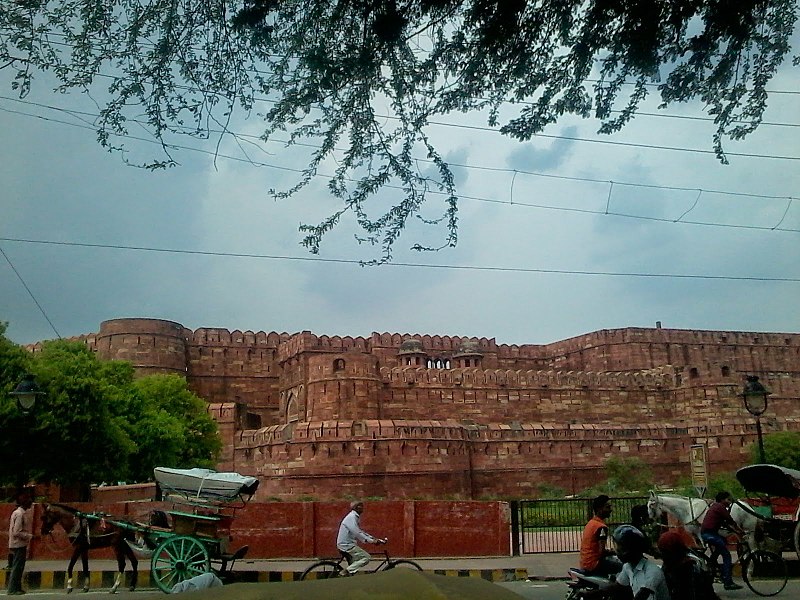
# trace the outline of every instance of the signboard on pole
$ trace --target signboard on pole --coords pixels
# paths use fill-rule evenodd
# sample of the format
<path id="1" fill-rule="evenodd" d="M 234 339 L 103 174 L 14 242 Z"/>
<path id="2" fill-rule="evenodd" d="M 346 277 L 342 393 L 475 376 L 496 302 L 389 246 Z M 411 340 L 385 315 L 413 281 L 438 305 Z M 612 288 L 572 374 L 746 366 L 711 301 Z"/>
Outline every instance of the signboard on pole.
<path id="1" fill-rule="evenodd" d="M 695 444 L 690 447 L 690 463 L 692 483 L 699 497 L 704 497 L 708 484 L 708 476 L 706 460 L 706 448 L 705 444 Z"/>

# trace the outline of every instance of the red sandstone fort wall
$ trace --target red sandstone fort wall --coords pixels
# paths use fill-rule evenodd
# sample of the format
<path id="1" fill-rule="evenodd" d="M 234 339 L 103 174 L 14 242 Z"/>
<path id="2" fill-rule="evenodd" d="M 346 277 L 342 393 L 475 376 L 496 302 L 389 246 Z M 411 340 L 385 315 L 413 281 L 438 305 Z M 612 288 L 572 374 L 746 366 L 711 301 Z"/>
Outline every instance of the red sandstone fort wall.
<path id="1" fill-rule="evenodd" d="M 332 421 L 273 427 L 241 433 L 236 450 L 236 469 L 256 474 L 262 482 L 259 493 L 282 499 L 303 496 L 324 499 L 365 495 L 389 498 L 518 498 L 536 496 L 541 485 L 555 486 L 572 493 L 593 485 L 603 478 L 603 462 L 612 456 L 639 457 L 649 464 L 659 481 L 673 481 L 688 474 L 689 446 L 700 443 L 707 444 L 711 475 L 733 471 L 747 461 L 748 446 L 754 440 L 755 428 L 751 419 L 738 418 L 715 424 L 694 425 L 666 422 L 657 426 L 504 424 L 466 426 L 455 421 Z M 769 419 L 764 422 L 766 432 L 800 428 L 800 418 L 783 420 Z M 337 465 L 336 473 L 330 473 L 331 465 Z"/>
<path id="2" fill-rule="evenodd" d="M 205 328 L 193 332 L 176 323 L 149 319 L 121 319 L 102 323 L 99 333 L 81 338 L 105 357 L 131 360 L 140 373 L 173 372 L 185 374 L 191 388 L 208 400 L 226 446 L 218 468 L 259 475 L 266 496 L 329 498 L 373 496 L 392 498 L 441 498 L 520 497 L 533 494 L 543 482 L 573 491 L 598 482 L 603 461 L 610 456 L 637 456 L 647 459 L 658 477 L 668 482 L 687 472 L 687 448 L 694 443 L 709 443 L 713 469 L 730 470 L 743 463 L 747 447 L 755 438 L 753 420 L 743 409 L 740 394 L 744 374 L 757 374 L 772 393 L 763 422 L 767 431 L 800 428 L 800 334 L 699 331 L 631 328 L 599 331 L 547 345 L 498 345 L 494 339 L 374 333 L 369 337 L 318 336 L 306 331 L 294 335 Z M 478 352 L 481 368 L 403 368 L 402 349 L 407 341 L 421 363 L 459 365 L 460 351 Z"/>

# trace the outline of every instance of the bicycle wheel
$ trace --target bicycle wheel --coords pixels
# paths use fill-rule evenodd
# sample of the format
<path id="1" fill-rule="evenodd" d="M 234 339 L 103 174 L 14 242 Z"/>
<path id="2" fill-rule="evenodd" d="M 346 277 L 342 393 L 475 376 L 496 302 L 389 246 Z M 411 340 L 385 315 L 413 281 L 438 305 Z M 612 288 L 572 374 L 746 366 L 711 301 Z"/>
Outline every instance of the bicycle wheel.
<path id="1" fill-rule="evenodd" d="M 342 570 L 342 568 L 339 563 L 329 560 L 322 560 L 308 567 L 302 574 L 300 580 L 327 579 L 339 577 Z"/>
<path id="2" fill-rule="evenodd" d="M 755 594 L 762 596 L 773 596 L 781 592 L 787 584 L 787 567 L 783 558 L 777 554 L 762 550 L 756 550 L 742 558 L 742 576 L 745 583 Z"/>
<path id="3" fill-rule="evenodd" d="M 800 560 L 800 521 L 798 521 L 794 529 L 793 536 L 794 550 Z"/>
<path id="4" fill-rule="evenodd" d="M 413 569 L 420 571 L 422 571 L 421 566 L 414 562 L 410 560 L 401 559 L 399 560 L 394 560 L 388 563 L 386 569 L 402 568 Z"/>

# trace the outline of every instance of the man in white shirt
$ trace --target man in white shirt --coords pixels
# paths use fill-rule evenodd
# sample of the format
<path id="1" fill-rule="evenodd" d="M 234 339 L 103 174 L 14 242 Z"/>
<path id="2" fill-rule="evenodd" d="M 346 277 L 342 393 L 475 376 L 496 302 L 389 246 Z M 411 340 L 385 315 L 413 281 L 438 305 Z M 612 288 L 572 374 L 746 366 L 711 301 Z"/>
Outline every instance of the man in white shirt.
<path id="1" fill-rule="evenodd" d="M 643 553 L 646 546 L 646 540 L 643 534 L 636 528 L 630 525 L 622 525 L 614 531 L 613 538 L 616 545 L 617 554 L 623 563 L 622 571 L 616 575 L 616 582 L 603 590 L 592 590 L 585 593 L 584 598 L 588 600 L 599 598 L 605 598 L 610 593 L 613 598 L 621 597 L 620 593 L 623 588 L 629 589 L 632 594 L 633 600 L 684 600 L 682 599 L 671 599 L 664 574 L 659 566 L 645 557 Z"/>
<path id="2" fill-rule="evenodd" d="M 8 546 L 12 559 L 7 588 L 7 595 L 21 595 L 25 593 L 22 587 L 22 581 L 29 543 L 34 538 L 33 529 L 33 522 L 32 499 L 30 491 L 24 490 L 17 494 L 17 502 L 18 506 L 11 516 L 9 526 Z"/>
<path id="3" fill-rule="evenodd" d="M 364 509 L 364 502 L 354 501 L 350 504 L 351 511 L 344 517 L 340 525 L 337 538 L 337 547 L 340 551 L 349 555 L 348 565 L 344 574 L 353 575 L 362 567 L 368 564 L 371 558 L 370 554 L 358 546 L 357 542 L 377 544 L 385 544 L 387 540 L 374 537 L 361 529 L 360 524 L 360 516 Z"/>

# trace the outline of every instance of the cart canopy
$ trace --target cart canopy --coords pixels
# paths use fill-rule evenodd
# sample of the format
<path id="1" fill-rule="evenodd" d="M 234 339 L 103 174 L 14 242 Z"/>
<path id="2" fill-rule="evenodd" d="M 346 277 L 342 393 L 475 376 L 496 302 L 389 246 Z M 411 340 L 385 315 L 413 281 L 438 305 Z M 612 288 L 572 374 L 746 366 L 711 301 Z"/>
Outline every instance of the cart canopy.
<path id="1" fill-rule="evenodd" d="M 258 487 L 259 479 L 230 472 L 217 472 L 212 470 L 196 468 L 192 469 L 176 469 L 161 467 L 155 467 L 154 475 L 163 492 L 181 495 L 187 498 L 200 499 L 210 501 L 227 502 L 243 495 L 249 497 L 253 495 Z"/>
<path id="2" fill-rule="evenodd" d="M 761 493 L 772 496 L 795 499 L 800 497 L 800 471 L 772 464 L 758 464 L 740 468 L 736 473 L 736 478 L 746 491 Z"/>

